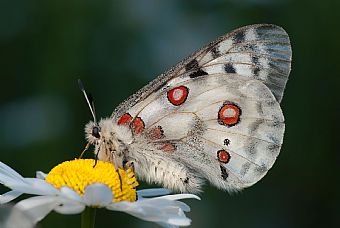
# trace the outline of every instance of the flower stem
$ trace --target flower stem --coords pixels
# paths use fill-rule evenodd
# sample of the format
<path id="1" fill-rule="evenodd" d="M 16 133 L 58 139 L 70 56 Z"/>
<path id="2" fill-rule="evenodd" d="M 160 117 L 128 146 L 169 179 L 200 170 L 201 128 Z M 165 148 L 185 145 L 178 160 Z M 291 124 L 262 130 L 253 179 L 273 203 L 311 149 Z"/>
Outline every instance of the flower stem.
<path id="1" fill-rule="evenodd" d="M 96 209 L 97 208 L 90 207 L 86 207 L 84 211 L 82 212 L 81 217 L 81 228 L 94 228 L 95 223 Z"/>

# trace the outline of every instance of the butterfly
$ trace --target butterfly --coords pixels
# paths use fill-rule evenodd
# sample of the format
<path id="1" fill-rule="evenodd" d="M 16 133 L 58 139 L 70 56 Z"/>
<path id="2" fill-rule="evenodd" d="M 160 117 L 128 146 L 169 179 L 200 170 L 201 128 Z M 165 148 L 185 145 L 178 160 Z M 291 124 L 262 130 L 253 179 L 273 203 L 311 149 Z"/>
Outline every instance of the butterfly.
<path id="1" fill-rule="evenodd" d="M 269 24 L 255 24 L 237 29 L 210 43 L 159 76 L 119 105 L 109 117 L 96 121 L 93 104 L 83 91 L 94 117 L 85 127 L 86 138 L 89 144 L 96 146 L 94 151 L 99 160 L 112 162 L 116 167 L 133 167 L 138 178 L 151 183 L 159 184 L 174 191 L 196 193 L 200 191 L 202 186 L 206 180 L 216 187 L 230 192 L 237 191 L 250 186 L 259 181 L 273 165 L 280 151 L 283 140 L 285 126 L 284 119 L 280 104 L 290 71 L 292 54 L 289 37 L 281 27 Z"/>

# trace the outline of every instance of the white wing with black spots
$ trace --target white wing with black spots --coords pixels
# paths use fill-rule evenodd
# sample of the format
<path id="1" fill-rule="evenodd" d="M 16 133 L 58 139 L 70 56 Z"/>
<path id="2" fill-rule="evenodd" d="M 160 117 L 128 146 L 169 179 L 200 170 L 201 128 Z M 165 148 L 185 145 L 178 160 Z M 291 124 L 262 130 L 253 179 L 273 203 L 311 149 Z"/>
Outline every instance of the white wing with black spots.
<path id="1" fill-rule="evenodd" d="M 111 121 L 99 122 L 99 128 L 108 132 L 100 132 L 100 138 L 92 137 L 91 128 L 95 123 L 89 124 L 86 130 L 89 139 L 96 144 L 96 150 L 101 159 L 112 161 L 134 161 L 137 176 L 149 182 L 161 184 L 166 187 L 183 192 L 198 192 L 205 179 L 217 187 L 230 191 L 236 191 L 252 185 L 261 179 L 273 165 L 280 151 L 283 139 L 285 125 L 280 105 L 290 70 L 291 60 L 291 49 L 288 35 L 280 26 L 264 24 L 243 27 L 221 37 L 196 52 L 154 80 L 118 106 L 113 113 Z"/>

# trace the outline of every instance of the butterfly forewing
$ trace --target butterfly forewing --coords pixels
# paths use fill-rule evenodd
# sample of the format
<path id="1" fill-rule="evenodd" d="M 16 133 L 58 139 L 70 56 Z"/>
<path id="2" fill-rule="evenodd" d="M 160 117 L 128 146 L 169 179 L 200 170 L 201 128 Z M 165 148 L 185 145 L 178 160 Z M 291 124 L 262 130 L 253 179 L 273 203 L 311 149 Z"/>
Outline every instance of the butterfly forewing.
<path id="1" fill-rule="evenodd" d="M 148 150 L 152 152 L 146 156 L 157 155 L 178 163 L 188 173 L 193 172 L 198 177 L 202 177 L 208 180 L 217 187 L 232 191 L 247 187 L 255 183 L 263 177 L 273 164 L 280 151 L 284 132 L 284 118 L 279 104 L 281 101 L 290 70 L 291 50 L 288 36 L 284 30 L 278 26 L 261 24 L 241 28 L 221 37 L 195 53 L 156 79 L 120 105 L 112 115 L 115 121 L 120 122 L 128 117 L 136 138 L 141 138 L 146 142 L 134 145 L 135 150 L 143 151 Z M 154 177 L 152 181 L 165 184 L 161 177 Z M 175 179 L 172 185 L 176 189 Z M 147 175 L 146 170 L 142 175 Z"/>

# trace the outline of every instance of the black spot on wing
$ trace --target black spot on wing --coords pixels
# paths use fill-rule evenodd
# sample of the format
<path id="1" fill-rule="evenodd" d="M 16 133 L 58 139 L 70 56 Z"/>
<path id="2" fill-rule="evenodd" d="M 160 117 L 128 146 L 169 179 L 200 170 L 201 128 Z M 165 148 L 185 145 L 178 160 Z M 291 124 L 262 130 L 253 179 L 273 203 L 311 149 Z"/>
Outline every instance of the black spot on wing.
<path id="1" fill-rule="evenodd" d="M 221 54 L 218 48 L 218 46 L 214 46 L 211 50 L 211 54 L 213 58 L 214 59 L 219 58 L 217 57 L 221 56 Z"/>
<path id="2" fill-rule="evenodd" d="M 245 36 L 244 31 L 240 31 L 236 33 L 233 39 L 235 43 L 239 43 L 244 42 L 245 38 Z"/>
<path id="3" fill-rule="evenodd" d="M 256 78 L 257 77 L 259 76 L 260 68 L 259 67 L 255 67 L 254 69 L 253 67 L 253 74 Z"/>
<path id="4" fill-rule="evenodd" d="M 223 180 L 227 180 L 228 176 L 228 174 L 225 167 L 221 165 L 220 164 L 221 174 L 221 178 L 222 176 Z"/>
<path id="5" fill-rule="evenodd" d="M 199 68 L 199 65 L 197 60 L 195 59 L 191 61 L 185 66 L 186 71 L 193 71 L 193 72 L 189 74 L 190 78 L 194 78 L 206 75 L 208 75 L 208 73 Z"/>
<path id="6" fill-rule="evenodd" d="M 252 56 L 252 63 L 256 65 L 260 64 L 259 63 L 259 57 L 257 56 Z"/>
<path id="7" fill-rule="evenodd" d="M 187 71 L 191 71 L 191 70 L 199 68 L 198 61 L 195 59 L 194 59 L 191 61 L 186 65 L 185 66 L 185 70 Z"/>
<path id="8" fill-rule="evenodd" d="M 231 63 L 227 63 L 226 65 L 225 63 L 224 69 L 226 73 L 236 73 L 236 71 L 234 67 Z"/>
<path id="9" fill-rule="evenodd" d="M 198 70 L 193 72 L 189 75 L 190 78 L 194 78 L 206 75 L 207 75 L 209 74 L 201 69 Z"/>
<path id="10" fill-rule="evenodd" d="M 224 144 L 225 146 L 229 146 L 230 145 L 230 141 L 227 137 L 225 140 L 224 138 Z"/>
<path id="11" fill-rule="evenodd" d="M 255 65 L 252 71 L 253 71 L 253 75 L 256 77 L 260 76 L 259 75 L 260 69 L 259 57 L 257 56 L 252 56 L 252 63 Z"/>

